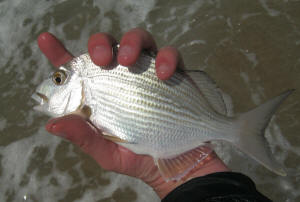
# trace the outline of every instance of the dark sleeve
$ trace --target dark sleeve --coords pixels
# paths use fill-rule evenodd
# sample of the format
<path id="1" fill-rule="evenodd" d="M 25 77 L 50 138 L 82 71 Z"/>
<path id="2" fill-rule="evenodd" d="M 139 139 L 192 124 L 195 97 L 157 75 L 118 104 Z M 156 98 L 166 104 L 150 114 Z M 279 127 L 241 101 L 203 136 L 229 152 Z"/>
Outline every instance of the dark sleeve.
<path id="1" fill-rule="evenodd" d="M 266 197 L 256 190 L 254 182 L 248 177 L 244 175 L 239 173 L 229 172 L 221 172 L 212 174 L 196 178 L 195 178 L 179 186 L 166 196 L 161 202 L 234 202 L 270 202 L 271 200 Z"/>

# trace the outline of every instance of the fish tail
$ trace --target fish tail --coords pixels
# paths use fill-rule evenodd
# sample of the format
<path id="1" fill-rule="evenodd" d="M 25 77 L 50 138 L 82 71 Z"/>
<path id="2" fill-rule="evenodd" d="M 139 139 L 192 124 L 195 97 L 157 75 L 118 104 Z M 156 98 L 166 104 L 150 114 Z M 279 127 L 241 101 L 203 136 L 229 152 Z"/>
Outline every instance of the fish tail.
<path id="1" fill-rule="evenodd" d="M 271 151 L 267 142 L 264 136 L 264 132 L 272 116 L 281 103 L 295 90 L 289 90 L 272 99 L 252 110 L 238 116 L 236 121 L 237 127 L 237 137 L 233 143 L 238 147 L 244 152 L 263 165 L 270 170 L 281 176 L 286 176 L 286 173 L 282 167 L 275 160 L 271 154 Z"/>

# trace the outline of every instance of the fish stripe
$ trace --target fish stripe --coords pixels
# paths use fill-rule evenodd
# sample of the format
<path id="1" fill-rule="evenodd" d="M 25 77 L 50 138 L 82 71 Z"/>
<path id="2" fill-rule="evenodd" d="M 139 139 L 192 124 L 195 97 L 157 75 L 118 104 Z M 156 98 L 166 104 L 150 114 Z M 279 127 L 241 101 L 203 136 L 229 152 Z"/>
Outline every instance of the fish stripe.
<path id="1" fill-rule="evenodd" d="M 74 67 L 74 71 L 79 73 L 83 79 L 84 86 L 86 86 L 87 104 L 92 108 L 94 115 L 91 116 L 92 122 L 96 122 L 97 127 L 107 130 L 121 138 L 130 142 L 137 142 L 145 147 L 171 152 L 176 146 L 185 147 L 195 144 L 194 142 L 205 141 L 215 137 L 218 138 L 226 128 L 231 128 L 230 124 L 231 120 L 215 112 L 204 95 L 198 87 L 192 82 L 188 76 L 177 72 L 168 81 L 161 81 L 156 77 L 154 59 L 143 54 L 135 65 L 129 68 L 118 65 L 114 68 L 110 70 L 98 67 L 92 63 L 88 55 L 84 55 L 70 66 Z M 160 147 L 164 145 L 163 149 Z"/>

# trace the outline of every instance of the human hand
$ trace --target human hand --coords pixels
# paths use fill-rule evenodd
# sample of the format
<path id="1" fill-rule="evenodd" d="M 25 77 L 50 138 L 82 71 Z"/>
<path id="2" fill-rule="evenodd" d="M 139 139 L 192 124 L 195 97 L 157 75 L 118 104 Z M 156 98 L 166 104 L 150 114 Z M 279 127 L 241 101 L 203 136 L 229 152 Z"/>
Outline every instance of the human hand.
<path id="1" fill-rule="evenodd" d="M 51 120 L 46 124 L 46 129 L 53 134 L 67 139 L 81 148 L 86 153 L 94 158 L 101 167 L 105 169 L 135 177 L 140 179 L 151 186 L 161 198 L 165 197 L 172 190 L 189 179 L 215 172 L 228 170 L 221 160 L 213 154 L 208 157 L 206 163 L 193 171 L 183 180 L 176 182 L 171 181 L 167 182 L 161 176 L 152 158 L 146 155 L 138 155 L 121 146 L 103 138 L 100 131 L 92 126 L 87 121 L 80 117 L 75 115 L 69 115 Z M 156 45 L 151 35 L 147 32 L 141 29 L 133 29 L 126 33 L 121 40 L 117 58 L 119 64 L 129 66 L 135 63 L 138 58 L 141 51 L 145 48 L 156 52 Z M 109 65 L 113 59 L 112 46 L 117 41 L 111 36 L 104 33 L 99 33 L 90 37 L 88 44 L 88 50 L 92 60 L 96 65 L 103 66 Z M 73 58 L 72 54 L 67 51 L 59 40 L 49 33 L 42 33 L 38 39 L 38 44 L 41 50 L 56 68 L 68 62 Z M 166 47 L 159 50 L 156 59 L 156 72 L 158 77 L 163 80 L 170 78 L 174 72 L 177 66 L 184 66 L 179 53 L 175 48 L 170 47 Z"/>

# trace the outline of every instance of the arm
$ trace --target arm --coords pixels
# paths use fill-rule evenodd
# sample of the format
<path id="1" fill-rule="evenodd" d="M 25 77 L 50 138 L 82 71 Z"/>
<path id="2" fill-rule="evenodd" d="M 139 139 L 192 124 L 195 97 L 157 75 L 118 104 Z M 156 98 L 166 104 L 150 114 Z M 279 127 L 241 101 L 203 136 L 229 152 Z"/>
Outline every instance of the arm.
<path id="1" fill-rule="evenodd" d="M 271 200 L 267 198 L 263 195 L 257 191 L 254 182 L 250 178 L 240 173 L 228 172 L 217 172 L 202 177 L 194 178 L 184 184 L 177 187 L 162 200 L 162 202 L 182 202 L 180 201 L 197 202 L 201 201 L 210 202 L 214 202 L 218 201 L 223 202 L 227 201 L 244 202 L 270 202 Z"/>

